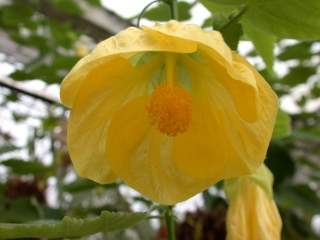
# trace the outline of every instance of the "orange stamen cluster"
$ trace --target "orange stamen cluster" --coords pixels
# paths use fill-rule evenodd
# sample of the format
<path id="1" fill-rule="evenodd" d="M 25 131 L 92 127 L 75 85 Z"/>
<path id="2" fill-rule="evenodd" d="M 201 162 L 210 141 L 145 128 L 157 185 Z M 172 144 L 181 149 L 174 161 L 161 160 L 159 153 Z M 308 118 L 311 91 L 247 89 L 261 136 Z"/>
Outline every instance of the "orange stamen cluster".
<path id="1" fill-rule="evenodd" d="M 172 86 L 164 85 L 160 85 L 156 87 L 151 96 L 151 99 L 147 108 L 148 113 L 150 117 L 152 124 L 156 125 L 161 132 L 169 136 L 176 136 L 177 134 L 185 132 L 188 128 L 191 122 L 192 114 L 192 102 L 191 95 L 187 92 L 181 88 Z"/>

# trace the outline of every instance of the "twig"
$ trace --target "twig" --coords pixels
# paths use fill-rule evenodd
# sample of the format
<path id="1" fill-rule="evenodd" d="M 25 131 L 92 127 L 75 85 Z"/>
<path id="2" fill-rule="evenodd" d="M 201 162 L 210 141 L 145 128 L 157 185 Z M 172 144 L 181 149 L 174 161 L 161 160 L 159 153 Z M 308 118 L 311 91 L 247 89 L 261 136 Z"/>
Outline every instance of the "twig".
<path id="1" fill-rule="evenodd" d="M 0 86 L 3 87 L 7 88 L 15 92 L 29 96 L 45 102 L 49 104 L 53 104 L 63 106 L 61 102 L 59 100 L 49 96 L 45 95 L 41 93 L 31 91 L 24 88 L 20 86 L 12 80 L 7 78 L 1 78 L 0 81 Z"/>

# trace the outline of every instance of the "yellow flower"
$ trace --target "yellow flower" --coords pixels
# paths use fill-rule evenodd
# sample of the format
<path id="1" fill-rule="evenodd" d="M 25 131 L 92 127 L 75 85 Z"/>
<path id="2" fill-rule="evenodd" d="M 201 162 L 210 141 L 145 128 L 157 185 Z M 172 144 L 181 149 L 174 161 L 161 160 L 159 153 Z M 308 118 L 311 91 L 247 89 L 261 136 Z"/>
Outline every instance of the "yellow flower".
<path id="1" fill-rule="evenodd" d="M 225 181 L 225 188 L 229 201 L 229 207 L 227 215 L 227 240 L 281 240 L 281 232 L 282 222 L 272 195 L 272 188 L 273 178 L 272 174 L 266 166 L 264 165 L 258 168 L 256 172 L 250 175 L 230 180 Z"/>
<path id="2" fill-rule="evenodd" d="M 61 98 L 64 104 L 72 109 L 68 129 L 68 146 L 73 163 L 80 176 L 102 183 L 109 183 L 119 178 L 138 191 L 155 201 L 166 204 L 173 204 L 188 198 L 220 180 L 250 173 L 263 162 L 271 135 L 277 110 L 277 98 L 271 88 L 252 66 L 237 54 L 232 52 L 224 42 L 219 32 L 205 32 L 197 26 L 171 21 L 165 24 L 141 29 L 131 27 L 102 42 L 89 54 L 78 62 L 62 83 Z"/>

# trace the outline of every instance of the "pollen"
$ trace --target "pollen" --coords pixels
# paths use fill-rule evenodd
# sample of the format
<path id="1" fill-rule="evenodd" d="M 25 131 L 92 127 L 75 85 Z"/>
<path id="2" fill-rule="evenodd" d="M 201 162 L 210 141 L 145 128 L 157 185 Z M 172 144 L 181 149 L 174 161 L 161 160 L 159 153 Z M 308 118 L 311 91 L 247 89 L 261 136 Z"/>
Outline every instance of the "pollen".
<path id="1" fill-rule="evenodd" d="M 172 86 L 164 85 L 160 85 L 155 88 L 152 94 L 147 109 L 152 124 L 156 126 L 161 132 L 169 136 L 176 136 L 177 134 L 186 132 L 191 122 L 192 116 L 192 99 L 190 94 L 181 88 Z"/>

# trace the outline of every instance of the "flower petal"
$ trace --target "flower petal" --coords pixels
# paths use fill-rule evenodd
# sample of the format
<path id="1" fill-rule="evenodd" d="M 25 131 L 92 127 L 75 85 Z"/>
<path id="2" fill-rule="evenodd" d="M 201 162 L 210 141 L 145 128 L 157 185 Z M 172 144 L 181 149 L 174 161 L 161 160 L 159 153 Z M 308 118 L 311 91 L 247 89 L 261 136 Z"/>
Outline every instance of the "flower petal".
<path id="1" fill-rule="evenodd" d="M 225 72 L 226 70 L 214 64 L 199 64 L 194 66 L 185 61 L 192 80 L 193 92 L 193 119 L 189 130 L 185 133 L 177 136 L 174 143 L 174 159 L 178 169 L 188 176 L 205 179 L 212 178 L 216 181 L 225 178 L 235 177 L 252 172 L 255 169 L 264 161 L 268 145 L 270 140 L 277 111 L 277 99 L 271 88 L 253 68 L 249 68 L 241 57 L 235 56 L 235 58 L 254 78 L 257 85 L 256 89 L 247 84 L 239 83 L 234 90 L 239 92 L 239 95 L 235 95 L 226 82 L 236 81 Z M 240 93 L 243 93 L 242 100 L 240 97 Z"/>
<path id="2" fill-rule="evenodd" d="M 223 40 L 223 39 L 220 33 L 216 31 L 206 32 L 199 27 L 195 25 L 179 23 L 179 22 L 173 20 L 168 22 L 167 24 L 158 24 L 153 27 L 145 27 L 144 30 L 155 36 L 154 39 L 159 38 L 173 37 L 179 39 L 183 39 L 187 42 L 197 43 L 198 47 L 198 52 L 208 61 L 208 55 L 211 59 L 210 62 L 214 62 L 215 69 L 211 71 L 219 71 L 220 73 L 218 81 L 223 81 L 236 100 L 235 103 L 240 113 L 249 121 L 255 121 L 256 117 L 256 110 L 253 110 L 255 106 L 243 107 L 245 105 L 251 105 L 256 103 L 256 100 L 252 100 L 248 101 L 244 96 L 250 96 L 250 98 L 255 98 L 256 82 L 253 72 L 233 56 L 238 54 L 233 53 Z"/>
<path id="3" fill-rule="evenodd" d="M 170 205 L 188 198 L 210 186 L 212 182 L 211 180 L 194 180 L 179 173 L 175 168 L 172 156 L 173 138 L 162 134 L 156 129 L 150 125 L 150 120 L 147 114 L 146 109 L 149 99 L 148 97 L 141 97 L 130 102 L 117 113 L 112 120 L 109 130 L 107 142 L 107 149 L 113 171 L 130 186 L 154 201 L 164 204 Z"/>
<path id="4" fill-rule="evenodd" d="M 229 201 L 229 207 L 227 215 L 227 240 L 241 240 L 245 239 L 260 240 L 281 240 L 281 229 L 282 225 L 281 218 L 277 209 L 277 207 L 272 197 L 272 180 L 273 182 L 272 174 L 266 166 L 262 165 L 255 173 L 245 176 L 226 181 L 225 182 L 225 188 Z M 260 181 L 256 181 L 258 177 Z"/>
<path id="5" fill-rule="evenodd" d="M 87 75 L 95 68 L 99 65 L 112 64 L 115 55 L 121 55 L 131 53 L 153 51 L 173 52 L 182 53 L 190 53 L 196 51 L 196 43 L 188 42 L 167 36 L 165 39 L 154 39 L 147 33 L 138 28 L 130 27 L 114 36 L 105 40 L 105 41 L 100 42 L 92 52 L 78 62 L 69 73 L 62 82 L 60 96 L 63 103 L 67 106 L 71 108 L 72 106 L 78 90 L 83 80 L 87 79 Z"/>
<path id="6" fill-rule="evenodd" d="M 230 49 L 224 41 L 222 36 L 219 31 L 214 31 L 206 32 L 197 25 L 181 23 L 174 20 L 172 20 L 165 24 L 157 24 L 153 27 L 144 27 L 143 29 L 151 34 L 155 36 L 154 39 L 159 38 L 166 38 L 168 37 L 184 40 L 184 42 L 192 43 L 196 43 L 200 49 L 204 48 L 212 50 L 211 53 L 218 60 L 223 62 L 232 63 L 232 53 Z"/>
<path id="7" fill-rule="evenodd" d="M 127 60 L 117 56 L 112 62 L 112 65 L 108 64 L 97 67 L 87 76 L 87 80 L 82 85 L 79 90 L 72 109 L 68 127 L 68 148 L 74 165 L 80 176 L 92 179 L 100 183 L 105 183 L 113 181 L 115 177 L 112 172 L 106 152 L 106 137 L 110 120 L 114 113 L 124 104 L 131 99 L 146 93 L 151 73 L 160 66 L 157 59 L 156 59 L 140 68 L 136 68 L 130 65 Z"/>

